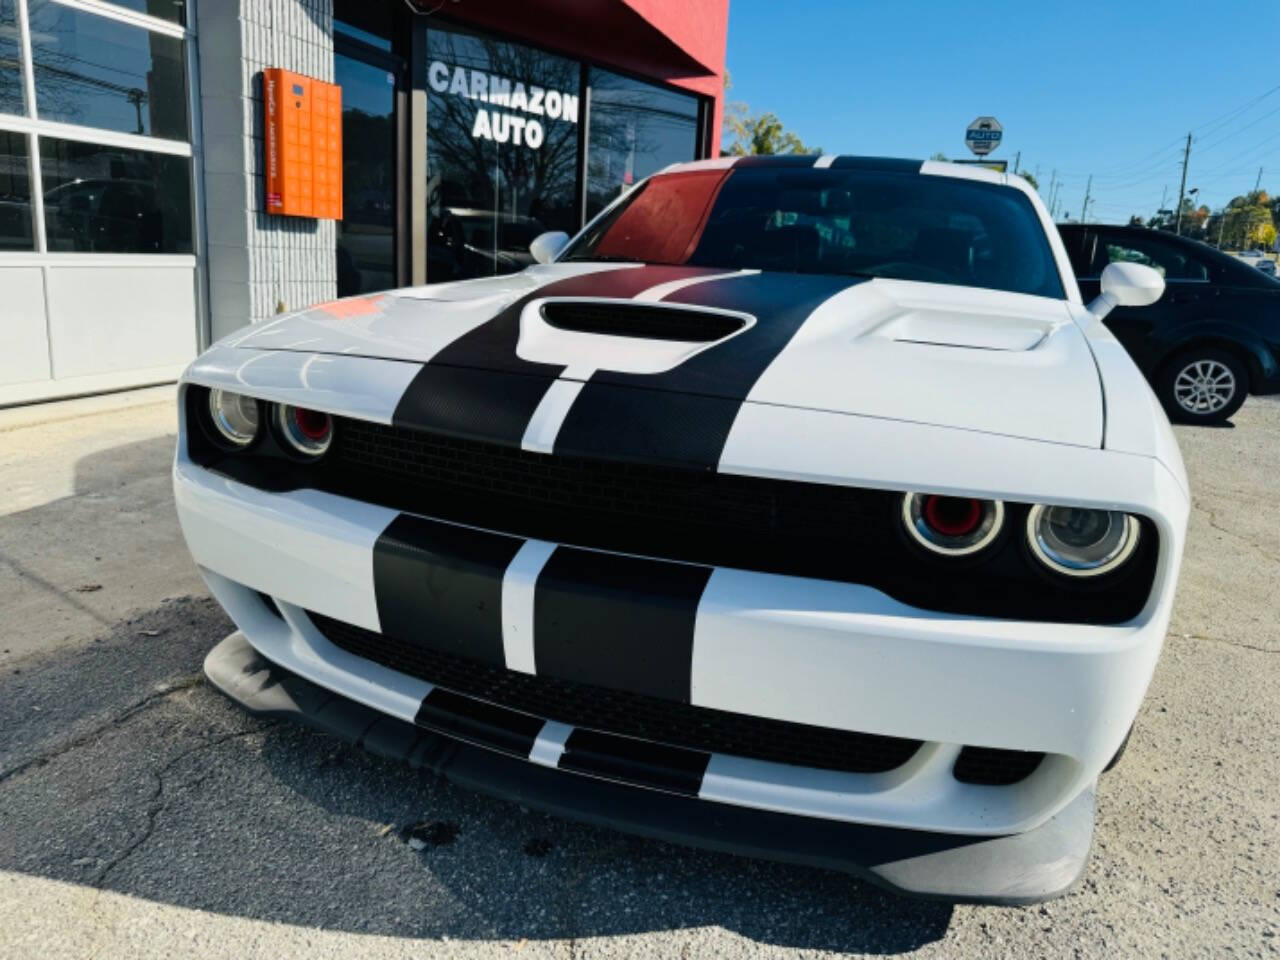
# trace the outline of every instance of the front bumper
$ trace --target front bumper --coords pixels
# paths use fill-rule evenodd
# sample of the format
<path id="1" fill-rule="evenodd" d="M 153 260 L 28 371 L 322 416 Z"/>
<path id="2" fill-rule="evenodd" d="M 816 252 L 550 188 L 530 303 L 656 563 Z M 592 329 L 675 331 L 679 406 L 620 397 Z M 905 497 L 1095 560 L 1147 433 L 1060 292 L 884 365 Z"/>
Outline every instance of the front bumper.
<path id="1" fill-rule="evenodd" d="M 702 800 L 842 822 L 976 836 L 999 836 L 1038 828 L 1088 790 L 1119 745 L 1136 714 L 1160 649 L 1172 594 L 1165 589 L 1135 623 L 1106 627 L 985 620 L 913 609 L 863 586 L 716 568 L 698 603 L 688 687 L 691 704 L 735 713 L 925 742 L 909 763 L 887 773 L 864 774 L 822 770 L 719 754 L 713 755 L 695 792 Z M 374 581 L 374 545 L 401 513 L 312 490 L 268 494 L 192 465 L 181 441 L 175 468 L 176 502 L 187 543 L 216 596 L 255 648 L 272 661 L 336 693 L 412 724 L 432 686 L 338 649 L 318 632 L 306 611 L 377 632 L 383 627 Z M 1049 756 L 1030 777 L 1009 787 L 961 783 L 951 771 L 964 745 L 1042 752 Z M 509 570 L 502 598 L 503 616 L 532 623 L 532 582 L 520 583 L 522 549 Z M 507 666 L 531 674 L 535 666 L 508 653 Z M 285 617 L 271 615 L 258 594 L 269 595 Z M 534 553 L 553 552 L 557 546 L 530 541 Z"/>
<path id="2" fill-rule="evenodd" d="M 1075 884 L 1086 867 L 1094 818 L 1094 793 L 1090 787 L 1042 826 L 1017 835 L 981 838 L 853 824 L 760 811 L 665 794 L 644 793 L 602 780 L 546 769 L 436 735 L 335 694 L 265 659 L 237 631 L 219 644 L 206 656 L 205 673 L 222 692 L 252 713 L 300 721 L 379 755 L 438 773 L 451 781 L 560 816 L 662 840 L 726 852 L 848 872 L 899 893 L 956 900 L 1020 905 L 1059 896 Z"/>

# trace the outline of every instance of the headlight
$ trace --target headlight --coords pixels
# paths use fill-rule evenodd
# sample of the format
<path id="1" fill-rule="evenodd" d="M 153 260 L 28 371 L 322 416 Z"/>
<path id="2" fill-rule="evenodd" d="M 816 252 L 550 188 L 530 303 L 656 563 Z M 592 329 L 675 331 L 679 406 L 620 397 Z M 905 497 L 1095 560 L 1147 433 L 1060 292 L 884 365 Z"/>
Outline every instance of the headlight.
<path id="1" fill-rule="evenodd" d="M 257 399 L 221 389 L 212 389 L 209 393 L 209 414 L 212 425 L 225 443 L 236 448 L 247 448 L 256 439 L 259 428 L 259 411 Z"/>
<path id="2" fill-rule="evenodd" d="M 956 557 L 977 553 L 992 543 L 1000 533 L 1004 520 L 1004 507 L 1000 501 L 916 493 L 904 494 L 902 509 L 902 520 L 907 531 L 916 542 L 930 551 L 942 555 Z"/>
<path id="3" fill-rule="evenodd" d="M 1068 507 L 1036 505 L 1029 512 L 1027 522 L 1027 537 L 1033 553 L 1046 566 L 1058 573 L 1079 577 L 1097 576 L 1117 569 L 1129 559 L 1137 545 L 1141 529 L 1136 518 L 1123 512 Z"/>
<path id="4" fill-rule="evenodd" d="M 312 459 L 323 455 L 329 448 L 333 434 L 333 425 L 331 417 L 323 412 L 281 404 L 276 407 L 277 426 L 284 441 L 294 450 Z"/>

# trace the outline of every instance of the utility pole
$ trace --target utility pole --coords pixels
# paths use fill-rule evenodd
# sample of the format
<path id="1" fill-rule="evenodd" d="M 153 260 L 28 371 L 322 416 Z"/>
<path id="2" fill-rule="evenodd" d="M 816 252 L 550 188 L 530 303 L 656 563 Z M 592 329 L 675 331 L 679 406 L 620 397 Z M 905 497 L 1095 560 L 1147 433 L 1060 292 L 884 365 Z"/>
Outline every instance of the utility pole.
<path id="1" fill-rule="evenodd" d="M 1021 155 L 1020 150 L 1016 153 L 1015 159 L 1014 170 L 1014 174 L 1019 174 L 1020 170 L 1020 157 Z"/>
<path id="2" fill-rule="evenodd" d="M 1182 169 L 1181 180 L 1178 203 L 1176 212 L 1175 229 L 1175 234 L 1180 236 L 1180 229 L 1183 211 L 1183 202 L 1185 194 L 1189 156 L 1192 140 L 1192 134 L 1189 132 L 1186 139 Z"/>
<path id="3" fill-rule="evenodd" d="M 1048 198 L 1049 202 L 1049 208 L 1051 219 L 1055 213 L 1057 184 L 1056 167 L 1052 172 Z"/>
<path id="4" fill-rule="evenodd" d="M 1256 194 L 1259 191 L 1260 187 L 1261 178 L 1263 173 L 1263 167 L 1260 166 L 1256 180 L 1254 193 Z"/>
<path id="5" fill-rule="evenodd" d="M 1088 208 L 1090 201 L 1092 176 L 1090 173 L 1087 183 L 1084 199 L 1081 210 L 1080 223 L 1087 223 Z"/>
<path id="6" fill-rule="evenodd" d="M 1223 236 L 1225 227 L 1227 208 L 1224 207 L 1220 214 L 1220 225 L 1218 241 L 1218 249 L 1221 250 L 1223 246 Z"/>

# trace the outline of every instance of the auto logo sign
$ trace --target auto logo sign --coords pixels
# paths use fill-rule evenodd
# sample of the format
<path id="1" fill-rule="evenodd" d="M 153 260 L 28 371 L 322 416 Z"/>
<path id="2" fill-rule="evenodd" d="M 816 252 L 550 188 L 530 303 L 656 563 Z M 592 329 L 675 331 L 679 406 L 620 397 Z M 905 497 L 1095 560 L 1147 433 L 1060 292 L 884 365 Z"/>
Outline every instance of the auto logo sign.
<path id="1" fill-rule="evenodd" d="M 976 119 L 970 124 L 965 133 L 965 141 L 970 150 L 978 156 L 984 156 L 995 150 L 1001 142 L 1003 133 L 1001 124 L 993 117 L 985 116 Z"/>

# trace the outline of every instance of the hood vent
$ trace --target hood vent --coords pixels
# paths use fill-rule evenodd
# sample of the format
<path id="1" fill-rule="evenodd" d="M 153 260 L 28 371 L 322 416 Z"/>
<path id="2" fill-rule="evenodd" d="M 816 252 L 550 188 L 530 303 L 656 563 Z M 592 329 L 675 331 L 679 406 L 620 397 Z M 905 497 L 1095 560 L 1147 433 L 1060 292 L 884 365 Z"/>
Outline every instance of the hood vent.
<path id="1" fill-rule="evenodd" d="M 693 343 L 711 343 L 725 338 L 740 331 L 747 323 L 746 319 L 729 314 L 623 301 L 617 303 L 553 301 L 542 304 L 541 315 L 547 324 L 560 330 L 624 337 Z"/>

